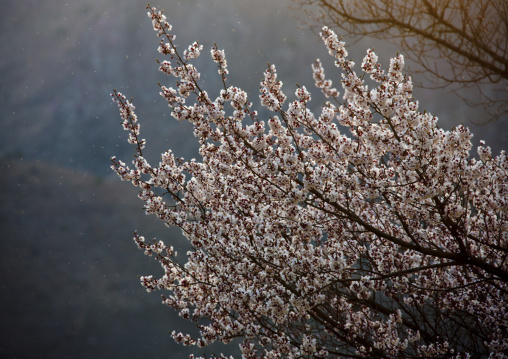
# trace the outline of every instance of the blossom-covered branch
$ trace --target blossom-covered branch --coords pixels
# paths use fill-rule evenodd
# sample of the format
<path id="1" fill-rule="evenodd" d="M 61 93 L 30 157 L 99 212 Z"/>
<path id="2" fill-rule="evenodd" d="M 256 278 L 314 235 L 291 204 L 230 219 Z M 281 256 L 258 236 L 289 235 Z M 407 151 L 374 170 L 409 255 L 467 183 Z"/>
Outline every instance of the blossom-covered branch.
<path id="1" fill-rule="evenodd" d="M 227 84 L 226 54 L 215 45 L 210 51 L 224 85 L 215 99 L 199 87 L 200 74 L 191 62 L 200 55 L 203 46 L 193 43 L 181 55 L 174 44 L 175 38 L 163 13 L 150 6 L 148 14 L 161 40 L 158 51 L 169 58 L 160 64 L 160 70 L 175 79 L 176 87 L 161 86 L 161 96 L 167 101 L 174 119 L 191 121 L 200 146 L 201 161 L 176 158 L 170 150 L 163 153 L 159 165 L 150 165 L 141 153 L 146 141 L 138 139 L 140 130 L 132 103 L 117 91 L 112 96 L 119 106 L 130 141 L 137 148 L 132 168 L 113 157 L 112 167 L 121 178 L 139 187 L 146 213 L 155 215 L 169 226 L 179 226 L 193 248 L 180 263 L 173 249 L 160 241 L 149 245 L 141 235 L 134 236 L 138 246 L 161 263 L 164 273 L 161 277 L 145 276 L 140 279 L 147 290 L 167 290 L 163 301 L 199 327 L 199 337 L 173 332 L 173 339 L 186 345 L 205 346 L 216 341 L 229 342 L 236 337 L 244 338 L 241 348 L 244 358 L 315 357 L 456 357 L 481 356 L 502 357 L 508 349 L 508 291 L 507 157 L 504 152 L 495 157 L 484 143 L 477 150 L 478 158 L 471 157 L 471 132 L 463 125 L 448 131 L 438 128 L 436 116 L 418 110 L 418 102 L 413 99 L 411 79 L 403 74 L 404 56 L 394 56 L 387 71 L 381 68 L 373 51 L 368 50 L 358 75 L 342 41 L 329 28 L 322 28 L 321 37 L 341 74 L 341 95 L 326 76 L 319 60 L 312 66 L 314 80 L 327 99 L 318 115 L 310 111 L 311 93 L 303 86 L 297 88 L 294 100 L 288 102 L 274 65 L 269 65 L 260 86 L 260 105 L 273 112 L 272 117 L 261 119 L 243 90 Z"/>

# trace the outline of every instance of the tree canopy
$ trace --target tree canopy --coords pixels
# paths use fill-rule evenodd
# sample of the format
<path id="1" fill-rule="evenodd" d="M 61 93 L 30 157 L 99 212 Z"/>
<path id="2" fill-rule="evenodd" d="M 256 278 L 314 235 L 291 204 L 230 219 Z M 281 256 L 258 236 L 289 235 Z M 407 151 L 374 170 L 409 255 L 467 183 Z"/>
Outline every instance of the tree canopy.
<path id="1" fill-rule="evenodd" d="M 262 120 L 244 90 L 227 84 L 228 71 L 225 53 L 216 46 L 209 50 L 224 84 L 215 98 L 200 88 L 200 73 L 192 63 L 204 48 L 196 42 L 180 53 L 165 14 L 150 7 L 148 14 L 160 39 L 159 52 L 166 57 L 159 69 L 175 80 L 174 87 L 161 85 L 161 96 L 167 101 L 174 119 L 191 122 L 200 145 L 201 160 L 177 158 L 170 149 L 163 153 L 159 164 L 152 166 L 142 154 L 147 142 L 140 137 L 140 126 L 131 101 L 117 91 L 112 94 L 136 151 L 132 167 L 113 157 L 112 168 L 123 179 L 139 187 L 146 213 L 155 215 L 167 225 L 180 227 L 193 249 L 179 257 L 171 245 L 155 239 L 152 243 L 136 233 L 134 238 L 140 249 L 160 262 L 164 274 L 140 277 L 147 290 L 164 290 L 163 302 L 197 325 L 201 334 L 196 337 L 175 330 L 171 336 L 180 343 L 202 347 L 219 340 L 226 343 L 242 337 L 241 350 L 244 358 L 369 357 L 503 357 L 508 347 L 508 285 L 507 158 L 504 151 L 495 157 L 483 142 L 477 149 L 477 158 L 471 157 L 471 132 L 462 125 L 448 131 L 438 128 L 436 116 L 419 110 L 419 103 L 412 97 L 412 79 L 404 74 L 404 57 L 399 53 L 383 71 L 374 52 L 368 49 L 358 71 L 339 37 L 325 26 L 319 34 L 341 73 L 340 90 L 326 77 L 320 59 L 311 66 L 316 86 L 327 98 L 318 115 L 310 111 L 311 93 L 303 86 L 297 88 L 292 101 L 285 95 L 274 65 L 268 65 L 260 86 L 259 103 L 273 114 Z"/>

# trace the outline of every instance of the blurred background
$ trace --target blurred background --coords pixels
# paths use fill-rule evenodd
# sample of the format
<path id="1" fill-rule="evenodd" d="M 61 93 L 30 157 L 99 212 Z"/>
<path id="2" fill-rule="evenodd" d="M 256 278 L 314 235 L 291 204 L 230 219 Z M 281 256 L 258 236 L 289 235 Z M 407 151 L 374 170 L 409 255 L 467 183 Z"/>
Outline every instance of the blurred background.
<path id="1" fill-rule="evenodd" d="M 197 146 L 189 124 L 172 121 L 169 109 L 160 96 L 157 83 L 170 84 L 169 78 L 158 73 L 156 64 L 158 40 L 146 15 L 146 2 L 138 0 L 44 0 L 3 0 L 0 18 L 0 117 L 1 125 L 0 166 L 0 358 L 184 358 L 190 353 L 237 352 L 237 345 L 217 345 L 202 351 L 175 345 L 168 334 L 173 330 L 193 330 L 189 325 L 161 303 L 160 293 L 148 293 L 139 285 L 138 275 L 161 274 L 160 266 L 137 249 L 131 234 L 135 229 L 147 238 L 156 237 L 182 249 L 186 242 L 177 230 L 168 229 L 151 217 L 145 216 L 135 188 L 119 180 L 109 167 L 111 155 L 130 163 L 134 151 L 126 142 L 127 133 L 122 130 L 117 108 L 108 95 L 115 88 L 134 99 L 143 137 L 147 139 L 146 158 L 157 163 L 160 154 L 168 148 L 185 158 L 198 157 Z M 289 0 L 157 0 L 150 5 L 164 8 L 182 50 L 197 39 L 204 47 L 203 55 L 195 62 L 202 75 L 204 88 L 214 97 L 220 82 L 215 65 L 209 57 L 209 49 L 214 42 L 226 52 L 230 72 L 229 83 L 248 91 L 251 101 L 258 103 L 259 82 L 268 62 L 275 64 L 290 99 L 297 83 L 313 88 L 310 64 L 319 56 L 327 66 L 327 75 L 339 84 L 339 75 L 318 37 L 305 26 L 305 15 Z M 455 95 L 444 90 L 416 90 L 420 106 L 440 117 L 440 126 L 448 129 L 460 123 L 472 127 L 475 143 L 484 138 L 496 153 L 507 146 L 507 117 L 478 127 L 474 125 L 482 115 L 482 109 L 468 107 Z M 366 49 L 374 44 L 384 67 L 398 48 L 365 39 L 348 48 L 359 65 Z M 316 112 L 321 103 L 315 100 Z"/>

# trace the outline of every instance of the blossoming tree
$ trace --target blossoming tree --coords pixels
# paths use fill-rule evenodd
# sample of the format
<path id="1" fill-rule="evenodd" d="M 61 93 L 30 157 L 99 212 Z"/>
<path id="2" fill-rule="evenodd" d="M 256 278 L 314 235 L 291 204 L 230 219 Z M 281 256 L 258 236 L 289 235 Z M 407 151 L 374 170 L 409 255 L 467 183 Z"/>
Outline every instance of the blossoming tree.
<path id="1" fill-rule="evenodd" d="M 472 133 L 461 125 L 449 131 L 438 128 L 435 116 L 418 110 L 418 103 L 413 99 L 411 79 L 402 74 L 404 63 L 402 54 L 392 59 L 388 71 L 382 70 L 373 51 L 368 50 L 358 75 L 344 45 L 330 29 L 322 28 L 321 36 L 342 75 L 340 93 L 326 77 L 319 59 L 312 67 L 315 84 L 329 100 L 322 105 L 320 115 L 310 112 L 311 93 L 303 86 L 297 88 L 294 101 L 288 101 L 273 65 L 267 67 L 260 88 L 260 104 L 274 114 L 262 120 L 242 89 L 226 84 L 228 71 L 224 52 L 215 46 L 210 50 L 224 85 L 215 99 L 200 87 L 200 73 L 192 64 L 203 48 L 196 42 L 180 53 L 164 13 L 149 7 L 148 14 L 160 39 L 159 52 L 168 58 L 159 64 L 161 71 L 176 79 L 174 87 L 161 86 L 161 94 L 168 103 L 174 119 L 191 121 L 200 144 L 201 161 L 179 159 L 169 150 L 163 153 L 159 165 L 150 164 L 143 156 L 144 145 L 133 104 L 117 91 L 112 94 L 136 151 L 132 167 L 113 157 L 111 166 L 121 178 L 139 187 L 146 213 L 155 215 L 168 226 L 179 226 L 193 247 L 181 261 L 172 247 L 160 241 L 149 242 L 136 233 L 134 239 L 141 250 L 159 260 L 164 272 L 161 277 L 145 276 L 140 279 L 146 290 L 167 290 L 162 300 L 200 328 L 198 337 L 176 332 L 172 334 L 176 342 L 203 347 L 215 341 L 229 342 L 235 338 L 243 338 L 241 349 L 244 358 L 371 357 L 503 357 L 508 349 L 508 223 L 506 219 L 508 164 L 505 152 L 495 157 L 482 142 L 476 159 L 470 156 Z"/>

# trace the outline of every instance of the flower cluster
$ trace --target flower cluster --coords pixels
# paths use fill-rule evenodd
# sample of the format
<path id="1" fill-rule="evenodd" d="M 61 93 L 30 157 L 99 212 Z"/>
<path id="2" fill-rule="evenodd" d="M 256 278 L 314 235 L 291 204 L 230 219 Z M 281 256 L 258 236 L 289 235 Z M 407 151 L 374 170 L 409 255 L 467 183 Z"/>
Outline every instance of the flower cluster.
<path id="1" fill-rule="evenodd" d="M 297 88 L 294 100 L 288 103 L 274 66 L 269 64 L 260 87 L 260 104 L 275 113 L 267 121 L 260 119 L 242 89 L 226 85 L 215 100 L 199 87 L 199 71 L 189 62 L 198 56 L 201 48 L 196 42 L 180 57 L 164 15 L 152 7 L 148 13 L 161 40 L 160 48 L 171 59 L 161 64 L 161 70 L 176 79 L 176 88 L 162 86 L 161 94 L 168 103 L 175 119 L 191 121 L 200 146 L 201 161 L 176 158 L 170 150 L 162 154 L 159 166 L 151 166 L 141 154 L 145 143 L 139 139 L 139 128 L 132 104 L 120 93 L 114 93 L 131 143 L 138 146 L 132 168 L 114 158 L 112 166 L 121 179 L 137 185 L 147 213 L 155 215 L 169 226 L 178 226 L 193 246 L 182 263 L 176 260 L 176 253 L 162 242 L 147 244 L 142 236 L 134 236 L 139 247 L 161 263 L 164 275 L 140 277 L 147 290 L 165 289 L 164 302 L 200 328 L 199 337 L 173 331 L 173 338 L 181 344 L 202 347 L 219 340 L 226 343 L 237 337 L 245 338 L 240 347 L 244 358 L 357 357 L 460 357 L 477 356 L 503 357 L 508 349 L 508 303 L 508 240 L 507 201 L 508 161 L 504 152 L 495 157 L 483 143 L 478 149 L 478 159 L 471 156 L 471 132 L 463 125 L 447 131 L 436 126 L 437 118 L 420 110 L 412 95 L 412 81 L 403 75 L 404 58 L 396 55 L 385 73 L 377 62 L 377 56 L 369 50 L 362 63 L 363 74 L 358 76 L 341 40 L 328 27 L 320 35 L 342 73 L 342 104 L 324 103 L 318 116 L 309 109 L 312 94 L 304 87 Z M 312 68 L 317 87 L 340 103 L 338 92 L 325 77 L 319 60 Z M 224 52 L 214 46 L 210 52 L 225 82 L 227 67 Z M 370 73 L 370 84 L 363 76 Z"/>
<path id="2" fill-rule="evenodd" d="M 338 97 L 339 93 L 336 89 L 331 87 L 332 85 L 332 80 L 325 79 L 324 70 L 321 62 L 318 58 L 312 66 L 313 74 L 313 78 L 315 82 L 316 87 L 321 89 L 323 93 L 327 98 L 332 97 Z"/>
<path id="3" fill-rule="evenodd" d="M 219 64 L 219 68 L 218 73 L 221 75 L 225 75 L 229 73 L 229 72 L 227 68 L 227 63 L 225 55 L 224 50 L 219 50 L 215 44 L 211 49 L 211 54 L 212 58 L 215 63 Z"/>
<path id="4" fill-rule="evenodd" d="M 276 71 L 275 66 L 269 64 L 267 69 L 264 73 L 264 81 L 261 82 L 260 95 L 261 105 L 265 107 L 271 111 L 277 111 L 281 110 L 283 105 L 286 100 L 286 96 L 282 91 L 282 82 L 277 80 L 277 75 Z"/>

